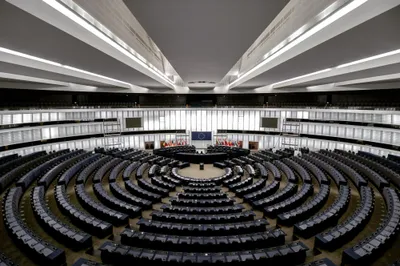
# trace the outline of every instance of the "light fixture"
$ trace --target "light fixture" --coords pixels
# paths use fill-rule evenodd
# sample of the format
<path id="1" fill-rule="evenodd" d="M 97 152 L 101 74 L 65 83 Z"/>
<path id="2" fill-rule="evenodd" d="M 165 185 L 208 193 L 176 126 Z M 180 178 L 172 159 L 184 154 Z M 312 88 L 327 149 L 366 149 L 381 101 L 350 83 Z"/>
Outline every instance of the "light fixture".
<path id="1" fill-rule="evenodd" d="M 315 75 L 327 72 L 332 70 L 332 68 L 328 68 L 326 69 L 314 72 L 300 76 L 296 77 L 281 81 L 277 82 L 273 84 L 270 85 L 273 87 L 280 84 L 296 80 L 304 78 Z"/>
<path id="2" fill-rule="evenodd" d="M 281 81 L 275 83 L 270 85 L 272 87 L 284 83 L 296 80 L 303 78 L 312 76 L 331 71 L 331 70 L 343 68 L 371 61 L 386 57 L 391 56 L 398 54 L 400 54 L 400 49 L 396 50 L 395 50 L 388 52 L 387 52 L 369 57 L 354 61 L 339 65 L 335 67 L 322 70 L 314 72 L 300 76 Z"/>
<path id="3" fill-rule="evenodd" d="M 12 50 L 6 48 L 0 47 L 0 52 L 1 52 L 17 56 L 32 60 L 44 63 L 50 64 L 56 66 L 63 66 L 59 63 L 57 63 L 52 61 L 37 57 L 26 54 Z"/>
<path id="4" fill-rule="evenodd" d="M 277 51 L 274 53 L 268 53 L 264 56 L 264 60 L 254 67 L 229 84 L 229 88 L 230 88 L 241 80 L 248 76 L 252 73 L 259 69 L 263 66 L 270 62 L 274 59 L 291 49 L 302 42 L 318 32 L 331 24 L 347 14 L 362 5 L 369 0 L 356 0 L 358 1 L 353 1 L 334 13 L 330 16 L 325 19 L 309 30 L 305 32 L 297 38 L 283 47 L 282 48 L 282 43 L 279 44 L 270 51 Z M 296 32 L 296 36 L 300 33 Z"/>
<path id="5" fill-rule="evenodd" d="M 234 72 L 230 75 L 236 77 L 240 77 L 240 74 L 238 70 Z"/>
<path id="6" fill-rule="evenodd" d="M 97 28 L 62 4 L 55 0 L 42 0 L 47 4 L 73 21 L 84 28 L 122 53 L 151 72 L 165 81 L 169 84 L 174 87 L 175 84 L 168 78 L 162 72 L 152 65 L 145 60 L 141 55 L 137 54 L 136 56 L 127 50 L 128 49 L 134 51 L 134 50 L 121 40 L 119 39 L 118 43 Z M 99 22 L 92 17 L 91 18 L 94 22 L 102 27 L 104 31 L 112 34 L 112 32 Z M 72 1 L 69 2 L 74 4 L 74 7 L 78 7 L 82 10 L 77 4 Z M 125 48 L 121 47 L 124 46 Z"/>
<path id="7" fill-rule="evenodd" d="M 73 67 L 67 65 L 63 65 L 57 62 L 52 61 L 34 56 L 26 54 L 16 51 L 12 50 L 2 47 L 0 47 L 0 52 L 1 52 L 13 55 L 20 57 L 47 64 L 71 70 L 85 74 L 97 77 L 111 81 L 116 82 L 122 83 L 129 86 L 131 89 L 133 85 L 130 83 L 115 79 L 105 76 L 91 72 Z"/>
<path id="8" fill-rule="evenodd" d="M 347 63 L 338 66 L 335 68 L 342 68 L 358 64 L 374 60 L 389 56 L 394 56 L 392 55 L 400 54 L 400 49 L 396 50 L 384 53 L 377 55 L 362 59 Z"/>

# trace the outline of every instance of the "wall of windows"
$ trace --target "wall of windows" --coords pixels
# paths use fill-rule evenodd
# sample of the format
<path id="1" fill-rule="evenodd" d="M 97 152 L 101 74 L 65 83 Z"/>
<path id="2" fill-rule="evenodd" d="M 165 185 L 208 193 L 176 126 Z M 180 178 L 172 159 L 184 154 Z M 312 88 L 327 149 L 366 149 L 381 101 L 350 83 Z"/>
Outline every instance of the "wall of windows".
<path id="1" fill-rule="evenodd" d="M 392 150 L 385 149 L 364 145 L 332 141 L 308 138 L 301 138 L 299 139 L 301 147 L 307 147 L 312 150 L 327 149 L 338 149 L 351 150 L 356 152 L 359 150 L 370 152 L 381 155 L 394 154 L 400 155 L 400 152 Z M 68 148 L 73 149 L 84 149 L 91 150 L 97 147 L 101 147 L 103 144 L 103 138 L 90 138 L 92 139 L 87 139 L 40 145 L 5 151 L 0 153 L 0 157 L 10 154 L 17 153 L 22 155 L 31 153 L 35 151 L 45 150 L 49 151 Z M 230 135 L 226 135 L 232 140 L 242 140 L 245 147 L 248 148 L 248 141 L 255 141 L 259 142 L 259 149 L 264 149 L 268 148 L 279 147 L 282 140 L 280 136 L 267 136 L 243 134 L 238 134 Z M 175 135 L 152 134 L 154 135 L 123 136 L 122 141 L 125 145 L 121 147 L 130 147 L 138 149 L 145 149 L 145 142 L 150 141 L 154 141 L 159 146 L 159 141 L 163 140 L 174 139 Z"/>
<path id="2" fill-rule="evenodd" d="M 282 130 L 282 122 L 286 119 L 301 119 L 299 133 L 313 135 L 321 137 L 328 136 L 380 143 L 396 146 L 400 146 L 400 112 L 392 111 L 358 110 L 316 109 L 278 109 L 264 108 L 256 109 L 234 108 L 191 108 L 147 109 L 139 109 L 73 109 L 0 111 L 0 146 L 66 137 L 99 134 L 103 133 L 102 122 L 72 123 L 76 121 L 91 121 L 98 119 L 116 118 L 120 120 L 122 125 L 122 131 L 137 131 L 138 135 L 123 136 L 123 142 L 126 147 L 144 148 L 144 141 L 155 141 L 155 147 L 159 148 L 159 140 L 169 140 L 175 138 L 175 134 L 162 134 L 140 135 L 140 131 L 148 131 L 171 130 L 185 130 L 188 135 L 193 131 L 211 131 L 214 135 L 220 130 L 257 131 L 259 134 L 227 134 L 227 137 L 233 140 L 242 140 L 246 149 L 249 141 L 258 141 L 260 148 L 278 147 L 282 141 L 279 136 L 265 135 L 268 131 L 276 134 Z M 309 138 L 301 138 L 301 145 L 318 149 L 340 147 L 341 143 L 333 141 L 327 141 Z M 280 122 L 278 129 L 260 127 L 260 117 L 278 117 Z M 70 145 L 79 145 L 83 148 L 91 148 L 102 145 L 101 138 L 96 139 L 72 141 Z M 143 117 L 143 128 L 125 129 L 125 121 L 126 117 Z M 59 122 L 62 121 L 73 121 L 66 124 L 41 125 L 45 122 Z M 342 144 L 354 147 L 365 147 L 369 149 L 377 149 L 359 144 Z M 26 123 L 38 123 L 34 126 L 18 127 Z M 364 123 L 363 125 L 352 125 L 351 122 Z M 62 144 L 49 144 L 45 147 Z M 385 149 L 378 149 L 386 153 Z M 346 150 L 350 147 L 343 146 Z"/>

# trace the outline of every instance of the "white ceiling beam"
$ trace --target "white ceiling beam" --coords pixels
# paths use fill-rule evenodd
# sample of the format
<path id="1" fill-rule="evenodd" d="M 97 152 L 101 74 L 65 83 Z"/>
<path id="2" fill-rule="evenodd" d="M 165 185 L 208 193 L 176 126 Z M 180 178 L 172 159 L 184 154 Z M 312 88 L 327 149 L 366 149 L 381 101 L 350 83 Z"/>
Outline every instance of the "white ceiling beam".
<path id="1" fill-rule="evenodd" d="M 109 86 L 113 86 L 128 89 L 132 88 L 132 84 L 104 76 L 82 70 L 68 66 L 63 65 L 59 63 L 32 56 L 15 51 L 0 47 L 0 62 L 3 62 L 11 64 L 17 65 L 49 72 L 63 75 L 78 78 L 85 80 L 98 82 Z"/>
<path id="2" fill-rule="evenodd" d="M 377 82 L 388 82 L 392 80 L 400 80 L 400 73 L 396 73 L 398 74 L 383 75 L 366 78 L 361 79 L 357 79 L 348 81 L 338 82 L 337 81 L 336 86 L 349 86 L 359 84 Z"/>
<path id="3" fill-rule="evenodd" d="M 376 58 L 378 59 L 373 59 L 356 63 L 359 60 L 327 69 L 319 71 L 298 77 L 293 78 L 275 83 L 270 86 L 277 88 L 282 88 L 286 87 L 300 85 L 309 82 L 317 81 L 322 79 L 334 77 L 351 73 L 364 71 L 386 66 L 400 63 L 400 50 L 397 50 L 396 53 L 389 52 L 387 56 Z"/>
<path id="4" fill-rule="evenodd" d="M 64 82 L 57 81 L 53 80 L 38 78 L 24 75 L 10 74 L 11 73 L 0 72 L 0 79 L 5 79 L 18 81 L 27 82 L 37 83 L 44 84 L 62 86 L 68 86 L 68 83 Z"/>
<path id="5" fill-rule="evenodd" d="M 21 9 L 42 20 L 93 47 L 108 55 L 153 79 L 168 87 L 175 89 L 175 85 L 168 82 L 149 67 L 140 62 L 133 59 L 134 56 L 106 36 L 93 26 L 84 21 L 84 20 L 74 13 L 70 11 L 68 16 L 64 15 L 42 0 L 8 0 L 6 1 Z M 56 6 L 61 6 L 59 2 L 52 0 L 46 0 L 47 2 L 52 3 Z M 76 21 L 79 21 L 83 23 L 79 25 Z M 73 17 L 75 21 L 71 19 Z"/>
<path id="6" fill-rule="evenodd" d="M 311 92 L 326 92 L 349 91 L 355 91 L 372 90 L 376 90 L 376 88 L 372 88 L 367 86 L 358 86 L 360 87 L 350 86 L 345 87 L 343 86 L 339 86 L 335 83 L 331 83 L 327 84 L 323 84 L 315 86 L 299 87 L 279 88 L 279 89 L 271 87 L 272 86 L 265 87 L 261 90 L 258 88 L 253 91 L 255 93 L 271 93 L 275 94 L 286 93 Z M 381 89 L 392 89 L 389 87 L 385 87 Z"/>
<path id="7" fill-rule="evenodd" d="M 65 86 L 60 86 L 48 84 L 29 83 L 19 82 L 0 82 L 0 88 L 24 89 L 34 90 L 53 91 L 81 92 L 97 92 L 120 93 L 149 93 L 149 89 L 143 88 L 140 90 L 133 88 L 129 89 L 110 87 L 101 87 L 101 88 L 94 86 L 83 85 L 81 84 L 69 83 Z"/>
<path id="8" fill-rule="evenodd" d="M 56 88 L 63 88 L 63 89 L 59 91 L 69 91 L 67 87 L 63 86 L 51 85 L 47 84 L 31 83 L 15 81 L 14 82 L 6 81 L 1 81 L 0 79 L 0 88 L 3 89 L 17 89 L 36 90 L 51 90 L 49 91 L 59 90 Z"/>
<path id="9" fill-rule="evenodd" d="M 343 15 L 338 19 L 329 24 L 328 25 L 329 19 L 338 14 L 341 10 L 337 11 L 332 15 L 298 37 L 302 41 L 295 44 L 290 43 L 288 44 L 275 54 L 269 57 L 245 73 L 241 73 L 240 77 L 229 85 L 231 89 L 277 66 L 295 57 L 332 38 L 385 12 L 395 7 L 400 4 L 398 0 L 367 0 L 367 1 L 351 11 Z M 361 0 L 355 0 L 348 5 L 357 5 L 358 3 L 362 3 Z M 324 28 L 321 26 L 327 24 Z"/>

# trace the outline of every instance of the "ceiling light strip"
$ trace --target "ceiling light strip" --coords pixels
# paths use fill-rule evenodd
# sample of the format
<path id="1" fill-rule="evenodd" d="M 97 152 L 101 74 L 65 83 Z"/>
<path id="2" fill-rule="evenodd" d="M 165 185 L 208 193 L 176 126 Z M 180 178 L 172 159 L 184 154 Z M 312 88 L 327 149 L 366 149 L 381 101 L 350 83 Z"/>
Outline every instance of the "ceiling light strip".
<path id="1" fill-rule="evenodd" d="M 302 34 L 316 25 L 324 19 L 336 11 L 342 6 L 346 4 L 346 2 L 353 1 L 351 0 L 337 0 L 337 1 L 333 3 L 327 7 L 312 19 L 308 21 L 308 22 L 298 29 L 283 41 L 281 42 L 267 53 L 264 55 L 263 59 L 267 58 L 281 49 L 286 45 L 291 42 L 297 38 Z"/>
<path id="2" fill-rule="evenodd" d="M 283 47 L 281 43 L 277 46 L 281 49 L 270 55 L 268 53 L 264 60 L 254 67 L 229 84 L 229 88 L 233 87 L 234 85 L 265 65 L 273 60 L 302 42 L 320 31 L 331 24 L 360 6 L 367 2 L 369 0 L 353 0 L 353 1 L 332 14 L 310 29 Z M 271 50 L 277 50 L 276 47 Z"/>
<path id="3" fill-rule="evenodd" d="M 0 72 L 0 78 L 5 79 L 21 81 L 26 82 L 38 83 L 54 85 L 63 86 L 68 86 L 69 83 L 65 82 L 62 82 L 54 80 L 39 78 L 30 76 L 15 74 L 8 73 L 4 72 Z"/>
<path id="4" fill-rule="evenodd" d="M 143 62 L 144 58 L 136 52 L 124 42 L 118 38 L 119 40 L 118 42 L 115 40 L 116 36 L 109 30 L 103 25 L 92 17 L 85 11 L 75 3 L 73 1 L 69 1 L 69 3 L 73 4 L 72 10 L 79 10 L 85 14 L 84 18 L 83 18 L 62 4 L 55 0 L 42 0 L 47 4 L 70 19 L 113 47 L 125 55 L 133 60 L 137 63 L 151 72 L 172 86 L 176 85 L 169 79 L 165 75 L 165 74 L 149 63 Z M 92 19 L 94 24 L 93 24 L 86 20 L 88 18 Z M 102 30 L 98 29 L 95 25 L 101 25 Z M 109 36 L 110 33 L 113 36 Z M 103 32 L 106 31 L 107 33 Z M 133 55 L 132 50 L 134 53 Z"/>
<path id="5" fill-rule="evenodd" d="M 88 75 L 94 76 L 114 82 L 116 82 L 124 84 L 132 88 L 133 85 L 129 83 L 119 80 L 105 76 L 91 72 L 77 68 L 66 65 L 63 65 L 57 62 L 56 62 L 41 58 L 26 54 L 12 50 L 2 47 L 0 47 L 0 52 L 20 57 L 24 58 L 38 62 L 47 64 L 78 72 Z"/>
<path id="6" fill-rule="evenodd" d="M 271 84 L 271 87 L 274 87 L 278 85 L 293 81 L 300 79 L 317 75 L 337 69 L 339 69 L 357 65 L 360 64 L 383 58 L 400 54 L 400 49 L 396 50 L 395 50 L 376 55 L 358 60 L 339 65 L 335 67 L 329 68 L 304 75 L 277 82 L 273 84 Z"/>
<path id="7" fill-rule="evenodd" d="M 62 64 L 48 60 L 30 55 L 26 54 L 16 51 L 12 50 L 2 47 L 0 47 L 0 52 L 1 52 L 13 55 L 24 58 L 40 62 L 56 66 L 61 67 L 62 65 Z"/>
<path id="8" fill-rule="evenodd" d="M 314 72 L 300 76 L 288 79 L 283 81 L 277 82 L 273 84 L 270 85 L 273 87 L 274 87 L 281 84 L 288 82 L 293 81 L 304 78 L 323 73 L 328 72 L 332 70 L 332 68 L 328 68 L 326 69 Z"/>
<path id="9" fill-rule="evenodd" d="M 400 49 L 396 50 L 384 53 L 366 58 L 354 61 L 337 66 L 336 68 L 342 68 L 354 65 L 363 63 L 374 60 L 386 57 L 391 56 L 398 54 L 400 54 Z"/>
<path id="10" fill-rule="evenodd" d="M 135 56 L 136 56 L 136 58 L 144 63 L 149 67 L 158 72 L 162 76 L 168 79 L 168 76 L 150 63 L 142 56 L 134 50 L 127 44 L 121 39 L 112 32 L 82 8 L 74 2 L 71 0 L 59 0 L 63 3 L 77 14 L 86 21 L 106 35 Z M 55 0 L 50 0 L 53 1 Z"/>

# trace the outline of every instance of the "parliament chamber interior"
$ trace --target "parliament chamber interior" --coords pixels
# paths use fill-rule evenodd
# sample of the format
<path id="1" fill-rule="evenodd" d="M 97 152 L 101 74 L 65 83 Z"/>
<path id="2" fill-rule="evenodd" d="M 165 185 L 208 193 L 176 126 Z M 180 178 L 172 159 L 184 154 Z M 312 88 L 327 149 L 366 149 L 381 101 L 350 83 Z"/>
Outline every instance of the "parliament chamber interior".
<path id="1" fill-rule="evenodd" d="M 0 266 L 201 265 L 285 265 L 322 266 L 347 265 L 400 266 L 400 0 L 25 0 L 0 0 Z"/>

